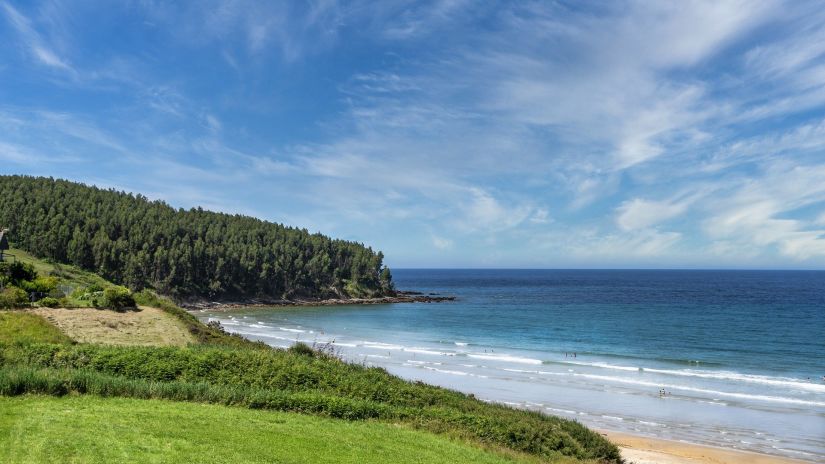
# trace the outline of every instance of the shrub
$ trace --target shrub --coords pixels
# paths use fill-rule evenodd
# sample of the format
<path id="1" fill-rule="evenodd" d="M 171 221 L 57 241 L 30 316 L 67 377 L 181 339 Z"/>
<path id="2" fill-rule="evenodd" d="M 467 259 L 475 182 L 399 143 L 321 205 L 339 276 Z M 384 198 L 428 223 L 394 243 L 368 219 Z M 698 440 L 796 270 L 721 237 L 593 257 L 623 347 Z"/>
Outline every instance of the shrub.
<path id="1" fill-rule="evenodd" d="M 103 291 L 104 289 L 101 285 L 97 284 L 92 284 L 85 287 L 79 287 L 74 290 L 71 295 L 72 298 L 83 300 L 87 300 L 90 299 L 90 296 Z"/>
<path id="2" fill-rule="evenodd" d="M 24 307 L 29 305 L 28 296 L 25 291 L 17 287 L 9 286 L 0 293 L 0 308 L 17 308 Z"/>
<path id="3" fill-rule="evenodd" d="M 106 288 L 103 292 L 104 306 L 115 310 L 119 310 L 136 307 L 135 300 L 130 291 L 126 287 L 118 286 L 113 286 Z"/>
<path id="4" fill-rule="evenodd" d="M 32 264 L 19 262 L 14 262 L 9 265 L 8 270 L 9 276 L 12 282 L 16 283 L 24 281 L 34 281 L 37 277 L 37 273 Z"/>
<path id="5" fill-rule="evenodd" d="M 60 300 L 56 298 L 52 297 L 44 297 L 37 302 L 37 304 L 44 307 L 55 308 L 60 306 L 61 304 Z"/>
<path id="6" fill-rule="evenodd" d="M 52 276 L 40 276 L 30 281 L 21 281 L 19 286 L 28 292 L 35 292 L 47 294 L 54 291 L 57 287 L 58 279 Z"/>
<path id="7" fill-rule="evenodd" d="M 312 347 L 302 342 L 298 342 L 288 348 L 288 351 L 300 355 L 312 357 L 316 354 Z"/>

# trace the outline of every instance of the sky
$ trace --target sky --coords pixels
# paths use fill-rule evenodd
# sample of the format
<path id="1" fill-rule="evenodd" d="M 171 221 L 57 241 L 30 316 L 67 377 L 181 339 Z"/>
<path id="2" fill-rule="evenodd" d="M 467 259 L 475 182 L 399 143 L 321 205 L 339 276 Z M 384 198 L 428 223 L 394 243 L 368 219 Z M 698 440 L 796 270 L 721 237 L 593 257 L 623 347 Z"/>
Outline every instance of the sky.
<path id="1" fill-rule="evenodd" d="M 658 268 L 825 269 L 825 9 L 818 1 L 503 1 L 242 1 L 0 1 L 0 173 L 51 176 L 137 193 L 183 208 L 197 207 L 256 217 L 367 244 L 383 251 L 391 267 Z"/>

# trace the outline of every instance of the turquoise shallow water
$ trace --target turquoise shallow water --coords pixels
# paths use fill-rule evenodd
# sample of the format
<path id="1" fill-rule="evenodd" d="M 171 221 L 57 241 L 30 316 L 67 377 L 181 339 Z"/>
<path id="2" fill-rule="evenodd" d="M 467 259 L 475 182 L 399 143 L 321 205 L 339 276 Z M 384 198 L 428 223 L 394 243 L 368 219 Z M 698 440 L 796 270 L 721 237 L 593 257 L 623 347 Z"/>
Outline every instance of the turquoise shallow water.
<path id="1" fill-rule="evenodd" d="M 220 320 L 229 329 L 280 347 L 298 340 L 321 343 L 331 342 L 349 360 L 382 366 L 399 375 L 475 393 L 478 397 L 573 418 L 592 426 L 685 441 L 739 448 L 815 461 L 825 460 L 825 272 L 765 271 L 440 270 L 394 270 L 398 288 L 458 296 L 452 303 L 241 310 L 228 313 L 204 313 L 202 317 Z"/>

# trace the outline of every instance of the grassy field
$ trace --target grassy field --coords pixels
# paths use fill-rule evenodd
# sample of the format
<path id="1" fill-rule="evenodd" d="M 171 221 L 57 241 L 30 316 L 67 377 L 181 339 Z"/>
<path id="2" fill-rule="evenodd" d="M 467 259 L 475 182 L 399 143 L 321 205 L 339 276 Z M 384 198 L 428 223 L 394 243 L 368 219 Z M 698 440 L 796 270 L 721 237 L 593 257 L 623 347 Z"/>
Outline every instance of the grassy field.
<path id="1" fill-rule="evenodd" d="M 159 346 L 168 345 L 183 346 L 197 342 L 196 338 L 189 332 L 181 321 L 158 308 L 140 307 L 138 311 L 125 311 L 119 312 L 90 308 L 65 309 L 61 308 L 38 308 L 31 311 L 49 321 L 70 337 L 79 342 L 119 345 Z"/>
<path id="2" fill-rule="evenodd" d="M 15 343 L 19 344 L 36 343 L 70 343 L 72 340 L 58 329 L 40 316 L 26 312 L 20 311 L 0 311 L 0 344 L 5 343 Z"/>
<path id="3" fill-rule="evenodd" d="M 288 413 L 267 412 L 211 405 L 114 398 L 23 396 L 11 398 L 0 397 L 0 463 L 52 462 L 71 463 L 152 462 L 161 463 L 349 463 L 487 463 L 538 462 L 528 457 L 493 453 L 465 443 L 402 427 L 368 422 L 349 422 Z"/>

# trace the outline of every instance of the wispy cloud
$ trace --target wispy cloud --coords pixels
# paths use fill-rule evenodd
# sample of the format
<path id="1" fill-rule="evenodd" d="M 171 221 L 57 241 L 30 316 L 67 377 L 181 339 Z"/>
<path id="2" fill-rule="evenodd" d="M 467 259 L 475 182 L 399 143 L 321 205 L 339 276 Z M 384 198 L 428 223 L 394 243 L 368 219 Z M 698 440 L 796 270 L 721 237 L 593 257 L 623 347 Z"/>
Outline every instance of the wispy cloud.
<path id="1" fill-rule="evenodd" d="M 68 61 L 58 55 L 54 50 L 33 26 L 29 18 L 25 16 L 7 2 L 1 2 L 0 6 L 4 12 L 7 20 L 16 31 L 22 44 L 37 61 L 44 65 L 74 74 L 75 71 Z"/>

